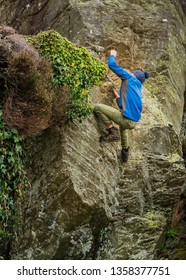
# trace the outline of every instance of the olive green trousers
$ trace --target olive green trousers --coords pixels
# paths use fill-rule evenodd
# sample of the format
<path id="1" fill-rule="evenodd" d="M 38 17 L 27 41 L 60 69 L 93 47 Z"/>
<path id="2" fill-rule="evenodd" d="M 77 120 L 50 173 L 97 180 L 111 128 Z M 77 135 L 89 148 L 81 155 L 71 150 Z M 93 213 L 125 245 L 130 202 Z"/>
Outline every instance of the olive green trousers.
<path id="1" fill-rule="evenodd" d="M 99 120 L 101 120 L 103 123 L 107 128 L 111 125 L 113 124 L 113 122 L 119 125 L 121 138 L 121 144 L 122 148 L 128 148 L 128 135 L 127 131 L 128 129 L 130 130 L 134 128 L 136 125 L 138 123 L 124 117 L 120 111 L 110 106 L 102 104 L 95 104 L 93 110 L 94 114 L 95 113 Z"/>

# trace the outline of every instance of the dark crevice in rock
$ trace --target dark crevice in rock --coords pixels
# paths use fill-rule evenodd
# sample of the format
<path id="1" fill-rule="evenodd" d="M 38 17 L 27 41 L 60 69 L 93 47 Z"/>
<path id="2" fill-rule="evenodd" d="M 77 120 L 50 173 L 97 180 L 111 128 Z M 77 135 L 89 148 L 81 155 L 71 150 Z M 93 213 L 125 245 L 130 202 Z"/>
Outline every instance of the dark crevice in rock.
<path id="1" fill-rule="evenodd" d="M 184 107 L 183 116 L 182 129 L 181 133 L 182 141 L 183 157 L 185 165 L 186 168 L 186 92 L 185 90 L 184 97 Z"/>
<path id="2" fill-rule="evenodd" d="M 185 243 L 186 237 L 186 193 L 183 192 L 181 196 L 180 195 L 180 199 L 176 204 L 173 211 L 172 221 L 168 228 L 167 229 L 166 235 L 166 239 L 163 246 L 162 245 L 161 251 L 157 259 L 181 260 L 185 259 L 186 255 L 186 241 Z"/>
<path id="3" fill-rule="evenodd" d="M 37 15 L 47 6 L 48 2 L 48 0 L 46 2 L 41 5 L 43 6 L 40 6 L 38 10 L 36 12 L 28 14 L 28 17 L 36 16 Z"/>
<path id="4" fill-rule="evenodd" d="M 63 9 L 58 11 L 58 13 L 57 13 L 55 18 L 52 23 L 51 27 L 53 28 L 53 25 L 54 27 L 56 23 L 62 15 L 63 18 L 63 15 L 69 12 L 70 8 L 69 3 L 67 3 L 67 4 Z"/>
<path id="5" fill-rule="evenodd" d="M 4 260 L 9 260 L 10 258 L 10 241 L 8 240 L 0 240 L 0 261 L 1 259 Z"/>
<path id="6" fill-rule="evenodd" d="M 182 7 L 183 11 L 185 14 L 186 16 L 186 0 L 179 0 Z"/>

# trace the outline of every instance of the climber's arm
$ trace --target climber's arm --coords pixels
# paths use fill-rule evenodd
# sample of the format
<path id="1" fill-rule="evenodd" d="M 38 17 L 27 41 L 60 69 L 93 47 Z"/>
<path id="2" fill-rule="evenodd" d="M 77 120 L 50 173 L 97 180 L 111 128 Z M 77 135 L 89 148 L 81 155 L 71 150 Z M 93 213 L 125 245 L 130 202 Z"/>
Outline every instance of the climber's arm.
<path id="1" fill-rule="evenodd" d="M 121 78 L 129 79 L 131 76 L 126 70 L 119 66 L 116 62 L 116 58 L 117 52 L 115 50 L 111 50 L 110 55 L 108 59 L 108 65 L 111 70 L 118 76 Z"/>

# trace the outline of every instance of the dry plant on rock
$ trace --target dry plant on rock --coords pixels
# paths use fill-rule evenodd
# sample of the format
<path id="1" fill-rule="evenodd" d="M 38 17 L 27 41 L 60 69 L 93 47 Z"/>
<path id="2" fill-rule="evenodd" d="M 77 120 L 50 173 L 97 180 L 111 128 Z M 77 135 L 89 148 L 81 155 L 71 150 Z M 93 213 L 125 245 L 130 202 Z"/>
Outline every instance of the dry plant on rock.
<path id="1" fill-rule="evenodd" d="M 53 74 L 52 69 L 48 61 L 40 57 L 37 51 L 20 35 L 15 33 L 14 29 L 4 26 L 0 26 L 0 83 L 1 87 L 0 94 L 0 105 L 3 106 L 4 118 L 6 125 L 10 128 L 17 128 L 20 133 L 24 136 L 31 136 L 39 134 L 51 125 L 56 123 L 59 119 L 60 123 L 65 123 L 65 107 L 68 97 L 67 90 L 65 90 L 61 87 L 54 87 L 53 82 Z"/>
<path id="2" fill-rule="evenodd" d="M 6 71 L 6 84 L 8 95 L 4 105 L 4 118 L 9 127 L 15 127 L 24 135 L 35 135 L 48 127 L 52 112 L 52 105 L 51 82 L 52 80 L 51 69 L 49 65 L 46 61 L 40 60 L 36 60 L 32 57 L 26 51 L 12 58 Z"/>

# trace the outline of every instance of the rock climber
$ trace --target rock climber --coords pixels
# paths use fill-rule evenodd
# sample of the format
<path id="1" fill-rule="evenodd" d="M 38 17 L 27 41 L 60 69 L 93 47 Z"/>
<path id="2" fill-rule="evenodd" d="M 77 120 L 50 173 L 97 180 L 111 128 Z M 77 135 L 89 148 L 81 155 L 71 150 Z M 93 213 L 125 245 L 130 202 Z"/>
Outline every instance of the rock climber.
<path id="1" fill-rule="evenodd" d="M 116 50 L 111 50 L 110 55 L 108 59 L 108 66 L 117 76 L 121 78 L 121 86 L 119 92 L 113 88 L 113 92 L 116 99 L 117 104 L 120 110 L 114 108 L 110 106 L 102 104 L 95 104 L 93 111 L 97 117 L 97 118 L 101 120 L 106 127 L 108 134 L 100 137 L 100 142 L 106 142 L 119 141 L 121 138 L 121 144 L 122 148 L 121 153 L 121 158 L 122 162 L 127 162 L 129 154 L 128 136 L 127 129 L 133 129 L 141 118 L 142 106 L 142 85 L 145 80 L 149 78 L 149 74 L 147 72 L 140 70 L 135 70 L 131 74 L 126 70 L 121 67 L 117 64 L 116 59 L 117 54 Z M 120 136 L 119 131 L 113 124 L 113 122 L 119 125 L 120 131 Z"/>

